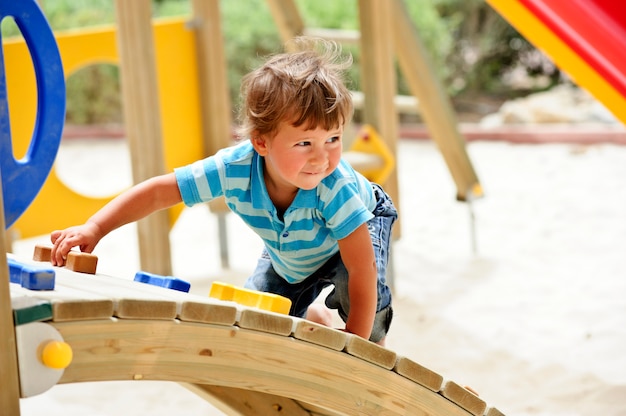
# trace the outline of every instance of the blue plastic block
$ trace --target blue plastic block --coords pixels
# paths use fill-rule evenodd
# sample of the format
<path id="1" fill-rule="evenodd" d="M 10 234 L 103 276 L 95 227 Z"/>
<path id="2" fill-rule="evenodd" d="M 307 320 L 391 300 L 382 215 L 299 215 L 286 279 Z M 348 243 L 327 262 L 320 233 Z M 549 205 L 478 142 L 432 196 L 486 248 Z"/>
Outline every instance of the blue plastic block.
<path id="1" fill-rule="evenodd" d="M 34 290 L 54 290 L 55 284 L 55 271 L 51 268 L 44 268 L 21 263 L 10 258 L 8 259 L 10 282 L 18 284 L 27 289 Z"/>
<path id="2" fill-rule="evenodd" d="M 29 266 L 22 266 L 21 285 L 25 288 L 31 290 L 54 290 L 55 286 L 55 272 L 53 269 L 41 268 Z"/>
<path id="3" fill-rule="evenodd" d="M 16 261 L 9 258 L 6 260 L 8 261 L 10 280 L 11 283 L 21 284 L 22 269 L 24 265 Z"/>
<path id="4" fill-rule="evenodd" d="M 189 292 L 190 288 L 190 283 L 186 281 L 170 276 L 162 276 L 142 271 L 138 271 L 134 277 L 134 281 L 140 282 L 152 285 L 184 292 Z"/>

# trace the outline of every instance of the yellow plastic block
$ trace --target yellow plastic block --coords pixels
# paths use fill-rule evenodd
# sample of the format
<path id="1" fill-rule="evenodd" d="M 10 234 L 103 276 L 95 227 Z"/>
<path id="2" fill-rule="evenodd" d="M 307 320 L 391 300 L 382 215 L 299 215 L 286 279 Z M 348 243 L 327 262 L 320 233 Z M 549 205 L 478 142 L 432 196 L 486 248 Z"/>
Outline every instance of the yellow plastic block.
<path id="1" fill-rule="evenodd" d="M 279 295 L 269 293 L 265 293 L 260 298 L 258 307 L 261 309 L 284 314 L 289 314 L 291 306 L 291 302 L 289 299 Z"/>
<path id="2" fill-rule="evenodd" d="M 229 284 L 221 282 L 213 282 L 210 290 L 209 297 L 227 301 L 233 301 L 241 305 L 258 308 L 264 310 L 288 315 L 291 307 L 291 301 L 287 298 L 275 294 L 256 291 L 239 287 Z"/>
<path id="3" fill-rule="evenodd" d="M 232 301 L 234 296 L 235 286 L 226 283 L 218 282 L 213 282 L 210 290 L 209 297 L 227 301 Z"/>
<path id="4" fill-rule="evenodd" d="M 359 172 L 370 181 L 383 185 L 395 167 L 395 158 L 384 141 L 373 127 L 369 125 L 364 125 L 359 132 L 356 138 L 349 149 L 351 151 L 378 155 L 383 161 L 382 167 L 374 169 L 365 170 Z"/>

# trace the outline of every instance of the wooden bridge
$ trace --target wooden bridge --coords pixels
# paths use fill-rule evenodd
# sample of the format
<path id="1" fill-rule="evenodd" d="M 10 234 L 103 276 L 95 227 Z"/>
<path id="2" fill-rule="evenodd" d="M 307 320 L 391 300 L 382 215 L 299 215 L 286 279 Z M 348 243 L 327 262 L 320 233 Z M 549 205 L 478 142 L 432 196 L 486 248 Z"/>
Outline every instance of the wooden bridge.
<path id="1" fill-rule="evenodd" d="M 228 415 L 396 415 L 497 416 L 502 414 L 472 392 L 411 360 L 359 337 L 290 316 L 105 275 L 78 273 L 65 268 L 53 267 L 56 276 L 55 291 L 32 291 L 12 282 L 8 287 L 13 305 L 32 305 L 14 310 L 14 316 L 24 316 L 16 326 L 18 361 L 42 361 L 37 355 L 42 348 L 28 334 L 31 325 L 37 333 L 42 333 L 41 324 L 52 327 L 73 352 L 72 362 L 64 369 L 53 369 L 42 366 L 29 367 L 20 374 L 21 394 L 36 388 L 44 390 L 57 383 L 70 383 L 118 380 L 156 380 L 178 382 L 207 400 Z M 51 268 L 50 263 L 13 259 L 27 266 Z M 50 386 L 40 386 L 42 379 L 52 379 Z"/>

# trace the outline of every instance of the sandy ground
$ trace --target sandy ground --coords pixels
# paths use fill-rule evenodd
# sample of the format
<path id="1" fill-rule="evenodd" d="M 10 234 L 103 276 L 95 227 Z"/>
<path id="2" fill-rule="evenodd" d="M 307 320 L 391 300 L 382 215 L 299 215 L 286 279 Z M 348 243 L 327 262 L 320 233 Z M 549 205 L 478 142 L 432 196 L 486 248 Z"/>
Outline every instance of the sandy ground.
<path id="1" fill-rule="evenodd" d="M 399 145 L 400 198 L 402 238 L 394 244 L 395 320 L 388 338 L 388 347 L 457 382 L 472 386 L 487 402 L 509 415 L 608 416 L 626 415 L 626 255 L 626 148 L 612 145 L 515 145 L 499 142 L 472 142 L 467 147 L 487 196 L 473 204 L 475 235 L 468 205 L 454 201 L 456 190 L 442 158 L 431 141 L 403 141 Z M 21 400 L 23 416 L 122 415 L 219 415 L 218 411 L 175 383 L 141 381 L 60 385 L 39 396 Z M 233 214 L 228 216 L 231 269 L 222 270 L 219 263 L 216 219 L 202 206 L 186 210 L 171 233 L 174 275 L 192 281 L 192 291 L 204 295 L 215 278 L 240 284 L 253 267 L 261 244 Z M 67 168 L 66 177 L 86 179 L 85 172 L 90 170 L 109 186 L 124 188 L 128 175 L 128 162 L 118 144 L 91 141 L 87 152 L 84 145 L 67 143 L 59 156 L 58 169 Z M 131 278 L 138 269 L 134 226 L 126 226 L 105 238 L 95 252 L 100 258 L 99 272 Z M 14 246 L 15 253 L 32 256 L 32 246 L 41 239 L 19 240 Z M 98 160 L 79 160 L 89 153 L 106 164 L 95 170 Z M 111 169 L 110 160 L 123 160 Z M 112 152 L 110 157 L 102 157 L 103 151 Z"/>

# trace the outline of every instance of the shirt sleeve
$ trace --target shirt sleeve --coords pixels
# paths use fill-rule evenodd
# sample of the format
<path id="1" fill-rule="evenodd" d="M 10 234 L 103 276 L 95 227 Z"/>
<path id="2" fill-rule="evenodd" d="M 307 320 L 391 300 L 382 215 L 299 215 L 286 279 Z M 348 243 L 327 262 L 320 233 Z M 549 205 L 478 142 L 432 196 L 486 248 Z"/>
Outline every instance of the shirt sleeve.
<path id="1" fill-rule="evenodd" d="M 222 195 L 223 191 L 217 162 L 218 156 L 216 155 L 195 162 L 189 165 L 180 168 L 176 168 L 174 171 L 183 202 L 188 206 L 209 201 Z"/>
<path id="2" fill-rule="evenodd" d="M 375 216 L 372 213 L 375 206 L 375 199 L 371 185 L 367 180 L 348 166 L 348 172 L 340 172 L 339 178 L 331 182 L 331 187 L 327 188 L 328 192 L 322 199 L 324 202 L 322 212 L 332 237 L 337 240 L 343 239 L 352 233 L 360 226 Z"/>

